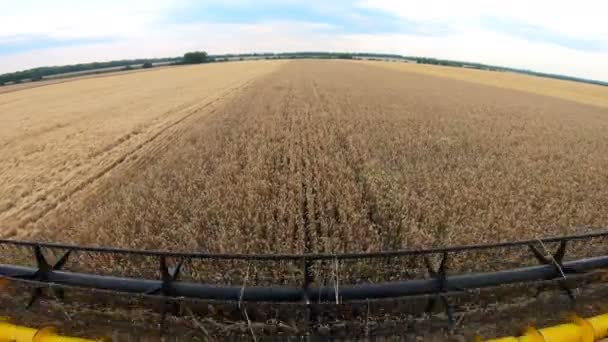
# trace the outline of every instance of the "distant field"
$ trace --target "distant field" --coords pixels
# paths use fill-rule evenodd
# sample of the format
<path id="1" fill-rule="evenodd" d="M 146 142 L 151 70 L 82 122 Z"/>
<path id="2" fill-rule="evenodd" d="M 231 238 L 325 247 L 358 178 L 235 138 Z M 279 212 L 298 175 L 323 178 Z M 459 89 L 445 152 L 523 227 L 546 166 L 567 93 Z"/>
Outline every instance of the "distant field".
<path id="1" fill-rule="evenodd" d="M 605 202 L 608 197 L 608 109 L 562 99 L 589 87 L 589 95 L 601 92 L 588 85 L 507 74 L 500 88 L 485 85 L 499 76 L 455 68 L 462 76 L 437 77 L 425 66 L 344 61 L 260 61 L 185 67 L 70 82 L 0 95 L 1 190 L 4 195 L 0 216 L 4 236 L 140 248 L 226 252 L 318 252 L 365 251 L 511 240 L 583 231 L 580 225 L 605 226 L 608 219 Z M 519 91 L 527 86 L 524 81 L 545 84 L 552 97 Z"/>
<path id="2" fill-rule="evenodd" d="M 506 72 L 485 71 L 481 70 L 452 67 L 419 64 L 399 63 L 367 62 L 373 65 L 385 67 L 390 69 L 448 78 L 472 82 L 492 86 L 529 92 L 543 95 L 556 97 L 591 105 L 599 106 L 608 108 L 608 87 L 582 83 L 578 82 L 552 79 Z"/>
<path id="3" fill-rule="evenodd" d="M 55 79 L 71 77 L 87 75 L 94 74 L 102 74 L 111 72 L 124 71 L 129 71 L 123 69 L 127 66 L 122 66 L 110 67 L 71 72 L 52 75 L 46 76 L 42 79 Z M 168 66 L 173 64 L 173 62 L 157 62 L 151 64 L 155 67 L 159 67 Z M 142 69 L 143 64 L 130 64 L 129 67 L 135 70 Z"/>
<path id="4" fill-rule="evenodd" d="M 74 196 L 101 196 L 104 190 L 114 186 L 110 183 L 102 184 L 101 178 L 108 175 L 117 168 L 145 170 L 147 162 L 154 159 L 180 136 L 180 132 L 193 121 L 200 120 L 210 114 L 223 99 L 233 94 L 254 79 L 277 68 L 281 62 L 260 62 L 197 66 L 154 70 L 146 72 L 83 79 L 0 94 L 0 194 L 0 221 L 3 236 L 21 236 L 33 233 L 32 229 L 45 221 Z M 62 228 L 53 228 L 53 234 L 60 232 Z"/>
<path id="5" fill-rule="evenodd" d="M 164 63 L 162 64 L 156 64 L 155 69 L 143 69 L 139 67 L 131 70 L 122 70 L 123 67 L 118 67 L 99 69 L 90 70 L 78 72 L 59 74 L 45 77 L 39 81 L 27 81 L 22 83 L 6 85 L 0 87 L 0 94 L 26 89 L 39 87 L 54 84 L 69 82 L 88 78 L 105 77 L 116 75 L 122 75 L 130 73 L 142 72 L 156 70 L 159 68 L 166 68 L 171 66 Z"/>
<path id="6" fill-rule="evenodd" d="M 58 79 L 54 80 L 46 80 L 34 82 L 26 82 L 17 84 L 5 85 L 0 87 L 0 94 L 5 93 L 17 91 L 30 88 L 34 88 L 47 85 L 65 82 L 69 80 L 63 79 Z M 73 78 L 69 81 L 74 80 Z"/>

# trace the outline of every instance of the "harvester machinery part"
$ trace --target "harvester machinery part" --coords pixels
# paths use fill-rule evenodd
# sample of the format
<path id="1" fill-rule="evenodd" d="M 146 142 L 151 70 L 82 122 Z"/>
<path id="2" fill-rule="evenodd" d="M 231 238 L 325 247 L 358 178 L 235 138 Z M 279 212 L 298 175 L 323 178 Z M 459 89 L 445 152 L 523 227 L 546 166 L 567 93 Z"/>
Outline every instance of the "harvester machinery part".
<path id="1" fill-rule="evenodd" d="M 566 251 L 567 241 L 561 241 L 557 251 L 548 257 L 540 251 L 532 244 L 528 245 L 530 249 L 539 263 L 553 266 L 555 271 L 554 275 L 546 278 L 546 280 L 551 280 L 557 278 L 565 278 L 558 282 L 559 287 L 568 295 L 569 299 L 573 302 L 575 301 L 575 296 L 573 292 L 569 287 L 567 283 L 566 275 L 574 273 L 578 273 L 576 271 L 564 266 L 563 261 Z M 544 284 L 537 288 L 536 298 L 547 288 Z"/>
<path id="2" fill-rule="evenodd" d="M 437 270 L 433 268 L 429 259 L 425 257 L 425 263 L 430 277 L 438 282 L 438 290 L 435 296 L 429 298 L 425 312 L 431 314 L 439 299 L 444 307 L 451 327 L 455 323 L 453 315 L 454 309 L 448 300 L 444 293 L 448 292 L 447 275 L 447 267 L 448 253 L 444 252 L 439 266 Z"/>
<path id="3" fill-rule="evenodd" d="M 161 318 L 160 325 L 161 331 L 165 331 L 165 321 L 167 313 L 169 312 L 174 315 L 179 314 L 179 302 L 172 300 L 171 297 L 176 297 L 176 292 L 173 285 L 178 279 L 184 260 L 182 260 L 174 267 L 169 267 L 167 264 L 166 256 L 160 256 L 159 269 L 162 281 L 161 285 L 150 290 L 145 294 L 156 295 L 160 295 L 165 298 L 162 302 L 161 307 Z"/>
<path id="4" fill-rule="evenodd" d="M 30 280 L 34 280 L 40 282 L 48 282 L 49 276 L 52 272 L 61 270 L 67 261 L 71 251 L 70 249 L 52 265 L 48 263 L 39 245 L 33 246 L 33 251 L 37 267 L 35 271 L 12 276 L 15 278 Z M 33 289 L 30 299 L 25 307 L 30 308 L 39 298 L 43 296 L 43 287 L 38 286 Z M 53 288 L 52 290 L 57 298 L 62 299 L 64 298 L 64 293 L 62 288 Z"/>
<path id="5" fill-rule="evenodd" d="M 312 304 L 311 300 L 310 291 L 310 285 L 314 280 L 314 276 L 312 272 L 313 261 L 307 258 L 303 258 L 303 272 L 302 297 L 306 307 L 306 311 L 305 315 L 306 323 L 310 331 L 314 328 L 316 323 L 318 323 L 318 315 L 316 307 Z"/>
<path id="6" fill-rule="evenodd" d="M 418 279 L 380 283 L 369 283 L 357 285 L 347 285 L 339 287 L 339 297 L 341 301 L 346 301 L 391 298 L 420 295 L 441 295 L 448 296 L 454 291 L 483 288 L 516 283 L 530 283 L 542 281 L 555 274 L 552 265 L 537 265 L 513 269 L 482 273 L 459 274 L 446 277 L 444 285 L 449 292 L 442 294 L 439 279 Z M 266 302 L 301 302 L 303 298 L 303 290 L 301 285 L 297 287 L 285 286 L 249 286 L 245 288 L 241 286 L 208 284 L 182 281 L 174 281 L 172 285 L 174 299 L 178 301 L 180 297 L 241 302 L 249 301 Z M 48 274 L 48 280 L 32 282 L 41 286 L 64 287 L 77 287 L 146 295 L 152 289 L 159 289 L 162 285 L 162 281 L 157 279 L 130 278 L 61 271 L 53 271 Z M 608 255 L 563 262 L 564 266 L 572 268 L 579 274 L 589 271 L 608 267 Z M 335 302 L 337 289 L 330 286 L 308 288 L 309 298 L 321 302 Z M 36 269 L 28 267 L 0 264 L 0 275 L 6 279 L 20 281 L 15 275 L 35 273 Z"/>
<path id="7" fill-rule="evenodd" d="M 536 329 L 531 327 L 527 328 L 521 336 L 515 336 L 486 340 L 486 342 L 589 342 L 600 341 L 608 336 L 608 314 L 601 315 L 585 319 L 575 316 L 570 317 L 571 323 L 568 323 L 540 329 Z"/>
<path id="8" fill-rule="evenodd" d="M 0 318 L 0 342 L 84 342 L 105 341 L 109 341 L 105 339 L 97 339 L 97 340 L 72 337 L 58 335 L 56 329 L 49 327 L 37 329 L 15 325 L 10 323 L 4 318 Z"/>

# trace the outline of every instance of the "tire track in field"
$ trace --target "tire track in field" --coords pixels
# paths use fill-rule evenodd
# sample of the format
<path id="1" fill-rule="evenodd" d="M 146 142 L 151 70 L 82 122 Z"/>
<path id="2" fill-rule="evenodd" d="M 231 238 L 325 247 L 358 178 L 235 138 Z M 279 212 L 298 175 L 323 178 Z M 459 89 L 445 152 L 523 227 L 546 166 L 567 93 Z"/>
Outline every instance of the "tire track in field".
<path id="1" fill-rule="evenodd" d="M 179 123 L 179 121 L 187 117 L 182 117 L 174 121 L 170 121 L 163 126 L 160 126 L 160 130 L 144 141 L 125 154 L 121 154 L 118 158 L 109 158 L 107 157 L 124 146 L 128 146 L 130 141 L 135 137 L 139 135 L 145 135 L 150 132 L 136 133 L 130 132 L 117 140 L 117 142 L 113 143 L 101 150 L 90 155 L 91 161 L 103 161 L 107 159 L 114 159 L 112 163 L 95 174 L 104 174 L 108 172 L 113 168 L 123 161 L 129 156 L 136 153 L 139 148 L 143 149 L 144 145 L 150 142 L 166 130 Z M 88 164 L 84 164 L 83 167 L 77 169 L 74 175 L 63 180 L 59 185 L 60 188 L 66 187 L 74 181 L 80 171 L 84 172 L 89 171 L 93 168 Z M 193 106 L 192 102 L 177 107 L 170 112 L 164 113 L 151 121 L 157 121 L 160 117 L 180 112 Z M 18 209 L 21 212 L 29 210 L 39 202 L 34 201 Z M 48 188 L 44 193 L 39 195 L 46 198 L 54 192 L 56 188 Z M 93 175 L 90 179 L 84 181 L 83 183 L 91 183 L 93 178 L 98 178 L 103 175 L 97 176 Z M 71 194 L 64 194 L 59 197 L 59 202 L 64 200 Z M 83 185 L 81 182 L 76 187 Z M 186 116 L 193 115 L 190 112 Z M 172 139 L 169 135 L 166 139 Z M 153 127 L 152 130 L 157 127 Z"/>
<path id="2" fill-rule="evenodd" d="M 295 75 L 296 83 L 296 87 L 300 89 L 296 94 L 295 108 L 293 120 L 295 120 L 296 127 L 299 131 L 301 187 L 301 215 L 303 227 L 304 253 L 310 253 L 315 252 L 317 244 L 316 237 L 319 216 L 317 209 L 317 189 L 315 189 L 315 180 L 317 171 L 316 164 L 318 157 L 313 151 L 312 132 L 314 125 L 312 114 L 314 107 L 307 99 L 310 88 L 300 71 Z"/>
<path id="3" fill-rule="evenodd" d="M 311 253 L 323 251 L 325 243 L 321 240 L 326 237 L 323 231 L 322 221 L 325 217 L 325 213 L 328 209 L 324 199 L 326 190 L 322 183 L 326 167 L 321 161 L 323 154 L 322 145 L 328 143 L 323 138 L 323 134 L 328 128 L 323 120 L 319 120 L 319 105 L 316 94 L 317 90 L 310 78 L 300 70 L 296 69 L 291 71 L 289 76 L 295 87 L 293 106 L 286 111 L 290 114 L 289 123 L 289 130 L 297 134 L 295 145 L 299 154 L 298 158 L 299 190 L 300 213 L 299 214 L 302 226 L 302 237 L 304 244 L 304 252 Z"/>
<path id="4" fill-rule="evenodd" d="M 312 83 L 314 99 L 314 103 L 318 103 L 318 109 L 323 115 L 325 123 L 323 127 L 330 130 L 329 134 L 334 137 L 337 149 L 343 152 L 343 157 L 340 159 L 348 169 L 352 175 L 356 184 L 360 196 L 359 209 L 363 211 L 366 219 L 372 226 L 375 234 L 378 235 L 380 230 L 384 231 L 388 230 L 382 222 L 381 215 L 377 198 L 373 193 L 372 186 L 368 180 L 364 173 L 363 159 L 360 154 L 349 140 L 348 135 L 340 121 L 340 117 L 348 118 L 350 112 L 358 110 L 351 105 L 357 101 L 344 91 L 345 100 L 330 102 L 320 89 L 320 84 L 313 79 Z M 331 217 L 339 223 L 340 219 L 336 209 L 327 211 L 333 214 Z M 336 233 L 328 230 L 325 237 L 330 238 Z M 336 105 L 339 103 L 349 105 Z M 385 240 L 385 244 L 390 242 Z M 348 249 L 347 245 L 344 249 Z"/>
<path id="5" fill-rule="evenodd" d="M 326 237 L 323 233 L 323 227 L 322 222 L 328 209 L 326 204 L 327 200 L 327 190 L 323 187 L 324 173 L 327 173 L 326 166 L 321 163 L 322 156 L 324 155 L 323 146 L 327 143 L 322 133 L 326 132 L 332 128 L 326 124 L 323 115 L 319 115 L 319 104 L 317 100 L 317 88 L 314 80 L 308 79 L 306 83 L 307 91 L 307 98 L 313 98 L 313 101 L 308 100 L 310 107 L 308 111 L 308 121 L 307 126 L 316 133 L 314 143 L 310 145 L 312 162 L 311 175 L 311 180 L 314 203 L 314 232 L 315 252 L 326 251 L 326 242 L 322 239 Z M 323 114 L 328 115 L 328 113 Z"/>
<path id="6" fill-rule="evenodd" d="M 143 166 L 156 156 L 155 152 L 159 152 L 165 148 L 169 143 L 175 139 L 175 135 L 179 132 L 178 126 L 194 116 L 203 112 L 226 98 L 247 87 L 256 79 L 254 77 L 244 82 L 238 82 L 227 87 L 214 95 L 208 97 L 208 101 L 202 105 L 193 108 L 187 111 L 184 115 L 162 127 L 145 140 L 137 145 L 126 153 L 120 156 L 109 164 L 57 198 L 57 200 L 49 204 L 39 212 L 20 221 L 19 223 L 20 231 L 29 226 L 37 223 L 64 203 L 69 201 L 71 197 L 87 188 L 128 160 L 133 158 L 133 167 Z M 127 143 L 129 139 L 127 139 L 119 145 L 114 146 L 111 150 L 105 151 L 100 157 L 109 153 L 120 146 Z M 36 202 L 30 204 L 20 211 L 21 212 L 32 207 Z M 36 232 L 26 232 L 27 236 Z M 68 179 L 64 184 L 70 183 Z M 209 113 L 213 113 L 212 109 Z M 162 139 L 157 139 L 162 136 Z"/>
<path id="7" fill-rule="evenodd" d="M 316 252 L 331 252 L 331 246 L 328 251 L 328 240 L 332 238 L 329 231 L 324 231 L 321 222 L 321 215 L 324 219 L 326 214 L 330 212 L 336 213 L 330 209 L 327 203 L 332 201 L 327 198 L 330 194 L 327 190 L 322 183 L 324 176 L 313 178 L 315 185 L 319 187 L 320 195 L 315 197 L 317 201 L 315 216 L 316 215 L 315 235 L 317 242 L 317 248 Z M 323 132 L 333 134 L 333 128 L 330 122 L 331 113 L 325 107 L 320 98 L 317 80 L 308 78 L 307 82 L 310 92 L 309 97 L 313 99 L 309 102 L 315 105 L 314 109 L 318 117 L 315 128 L 316 132 Z M 321 165 L 319 157 L 323 155 L 323 151 L 320 151 L 320 146 L 330 143 L 322 138 L 324 137 L 320 137 L 315 145 L 316 154 L 315 163 L 315 174 L 322 170 L 327 173 L 327 165 Z M 336 215 L 332 218 L 339 222 L 339 217 Z M 314 121 L 311 118 L 311 123 Z M 322 264 L 322 267 L 326 265 Z"/>
<path id="8" fill-rule="evenodd" d="M 187 116 L 180 119 L 164 129 L 153 138 L 151 140 L 155 139 L 166 131 L 173 130 L 167 135 L 166 139 L 159 139 L 159 142 L 163 142 L 163 144 L 157 144 L 149 146 L 149 148 L 146 152 L 141 154 L 132 167 L 144 166 L 148 162 L 156 158 L 156 154 L 169 146 L 169 143 L 178 139 L 177 133 L 180 131 L 177 126 L 183 123 L 188 119 L 194 119 L 196 114 L 198 114 L 202 111 L 209 108 L 207 115 L 202 119 L 212 119 L 210 118 L 218 113 L 218 109 L 221 101 L 223 101 L 243 91 L 244 91 L 254 83 L 255 79 L 251 79 L 243 83 L 231 88 L 221 94 L 204 105 L 190 111 Z"/>
<path id="9" fill-rule="evenodd" d="M 290 77 L 284 81 L 273 79 L 267 84 L 274 84 L 274 88 L 266 89 L 274 92 L 273 96 L 280 97 L 280 101 L 269 108 L 272 113 L 268 117 L 272 123 L 266 123 L 272 126 L 273 145 L 272 164 L 273 173 L 281 176 L 272 180 L 279 191 L 278 197 L 286 203 L 291 203 L 292 207 L 287 204 L 278 214 L 275 210 L 274 218 L 280 234 L 283 240 L 276 240 L 279 244 L 284 241 L 289 241 L 289 247 L 287 251 L 301 254 L 309 244 L 305 243 L 307 234 L 305 229 L 309 224 L 307 189 L 305 173 L 305 156 L 302 129 L 300 121 L 301 115 L 301 98 L 297 93 L 294 78 Z"/>
<path id="10" fill-rule="evenodd" d="M 313 244 L 310 232 L 311 218 L 309 196 L 309 192 L 311 189 L 309 185 L 310 182 L 309 177 L 310 168 L 309 163 L 309 133 L 308 129 L 304 123 L 300 132 L 300 154 L 301 162 L 300 160 L 301 174 L 301 214 L 303 225 L 304 252 L 309 253 L 313 251 Z M 303 117 L 307 117 L 306 113 Z"/>
<path id="11" fill-rule="evenodd" d="M 298 134 L 299 128 L 296 121 L 297 115 L 294 111 L 296 104 L 296 98 L 293 81 L 289 81 L 285 96 L 285 102 L 282 108 L 281 122 L 286 125 L 286 139 L 288 143 L 284 151 L 283 156 L 285 159 L 285 163 L 288 167 L 288 174 L 299 177 L 300 184 L 296 185 L 297 189 L 290 188 L 285 190 L 299 190 L 299 194 L 293 193 L 291 195 L 300 197 L 300 214 L 303 224 L 301 233 L 300 231 L 297 219 L 291 226 L 290 236 L 292 245 L 291 250 L 294 252 L 302 252 L 298 242 L 304 240 L 304 250 L 308 249 L 307 248 L 305 227 L 307 226 L 308 215 L 305 212 L 307 204 L 305 188 L 303 168 L 303 158 L 301 134 Z M 286 182 L 286 187 L 290 183 Z"/>
<path id="12" fill-rule="evenodd" d="M 389 237 L 394 230 L 388 228 L 384 222 L 378 199 L 374 193 L 372 185 L 365 174 L 364 165 L 364 159 L 353 144 L 348 140 L 348 133 L 341 129 L 342 126 L 337 121 L 336 125 L 337 129 L 335 135 L 341 149 L 345 151 L 346 158 L 344 158 L 347 165 L 353 174 L 361 195 L 361 205 L 365 213 L 367 220 L 373 225 L 376 235 L 383 235 L 387 238 L 383 242 L 383 248 L 389 250 L 401 248 L 394 243 L 398 243 L 398 233 Z M 342 106 L 337 109 L 343 117 L 347 117 L 349 112 L 354 112 L 361 109 L 352 107 L 353 99 L 346 93 L 346 99 L 341 102 L 349 104 L 351 107 Z"/>

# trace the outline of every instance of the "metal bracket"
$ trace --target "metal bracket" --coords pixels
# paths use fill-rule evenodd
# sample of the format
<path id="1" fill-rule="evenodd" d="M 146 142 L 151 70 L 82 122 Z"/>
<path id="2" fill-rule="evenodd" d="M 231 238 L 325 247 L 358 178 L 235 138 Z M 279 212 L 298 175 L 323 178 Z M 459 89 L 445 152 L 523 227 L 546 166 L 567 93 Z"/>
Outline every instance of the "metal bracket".
<path id="1" fill-rule="evenodd" d="M 55 271 L 61 270 L 67 261 L 72 250 L 67 250 L 67 252 L 52 265 L 48 263 L 43 254 L 40 245 L 33 246 L 33 251 L 36 262 L 37 270 L 32 273 L 18 275 L 12 276 L 15 278 L 38 281 L 39 282 L 48 282 L 50 274 Z M 43 290 L 45 288 L 37 286 L 32 290 L 31 297 L 26 306 L 26 308 L 30 308 L 38 299 L 44 295 Z M 64 298 L 64 291 L 60 288 L 53 288 L 52 290 L 57 298 L 62 299 Z"/>
<path id="2" fill-rule="evenodd" d="M 318 323 L 318 315 L 315 308 L 312 304 L 309 294 L 309 289 L 310 285 L 313 281 L 313 275 L 311 269 L 312 263 L 310 259 L 304 258 L 303 261 L 304 276 L 304 280 L 302 286 L 303 300 L 305 304 L 306 310 L 306 322 L 308 326 L 307 331 L 311 331 L 316 323 Z"/>
<path id="3" fill-rule="evenodd" d="M 447 267 L 448 253 L 444 252 L 442 255 L 442 259 L 440 265 L 436 271 L 432 266 L 430 260 L 426 257 L 424 258 L 427 270 L 431 278 L 435 279 L 438 283 L 439 288 L 435 296 L 429 298 L 425 311 L 430 314 L 435 307 L 438 301 L 441 301 L 445 309 L 450 326 L 453 326 L 455 322 L 454 317 L 454 307 L 448 300 L 448 298 L 443 294 L 448 291 L 447 280 Z"/>
<path id="4" fill-rule="evenodd" d="M 572 290 L 567 285 L 565 276 L 568 274 L 576 273 L 576 271 L 567 267 L 563 266 L 563 260 L 566 252 L 567 240 L 561 241 L 559 246 L 555 253 L 548 257 L 540 251 L 537 247 L 532 244 L 527 245 L 530 249 L 539 263 L 553 266 L 555 273 L 552 275 L 546 278 L 546 280 L 552 280 L 559 277 L 565 279 L 558 281 L 559 286 L 568 296 L 571 301 L 575 301 L 575 296 Z M 538 297 L 547 287 L 546 285 L 540 285 L 535 296 Z"/>
<path id="5" fill-rule="evenodd" d="M 161 256 L 160 258 L 159 267 L 162 283 L 160 287 L 150 290 L 145 294 L 154 295 L 158 295 L 165 297 L 161 305 L 161 318 L 160 325 L 161 333 L 165 331 L 165 321 L 167 313 L 169 312 L 174 315 L 179 314 L 179 302 L 174 301 L 167 297 L 175 297 L 175 292 L 173 288 L 173 283 L 178 280 L 184 260 L 182 260 L 174 267 L 168 267 L 167 264 L 166 256 Z"/>

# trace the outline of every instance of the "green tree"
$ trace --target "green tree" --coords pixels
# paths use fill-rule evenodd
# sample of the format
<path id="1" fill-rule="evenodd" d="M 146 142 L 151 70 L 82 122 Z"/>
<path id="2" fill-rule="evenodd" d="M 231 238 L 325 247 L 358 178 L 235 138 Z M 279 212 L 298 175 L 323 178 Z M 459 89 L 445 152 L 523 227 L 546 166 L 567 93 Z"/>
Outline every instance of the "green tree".
<path id="1" fill-rule="evenodd" d="M 183 59 L 183 63 L 186 64 L 195 64 L 204 63 L 208 61 L 208 56 L 206 52 L 202 51 L 197 51 L 193 52 L 189 52 L 184 54 Z"/>
<path id="2" fill-rule="evenodd" d="M 336 58 L 341 59 L 353 59 L 353 58 L 352 54 L 346 53 L 340 53 L 336 55 Z"/>

